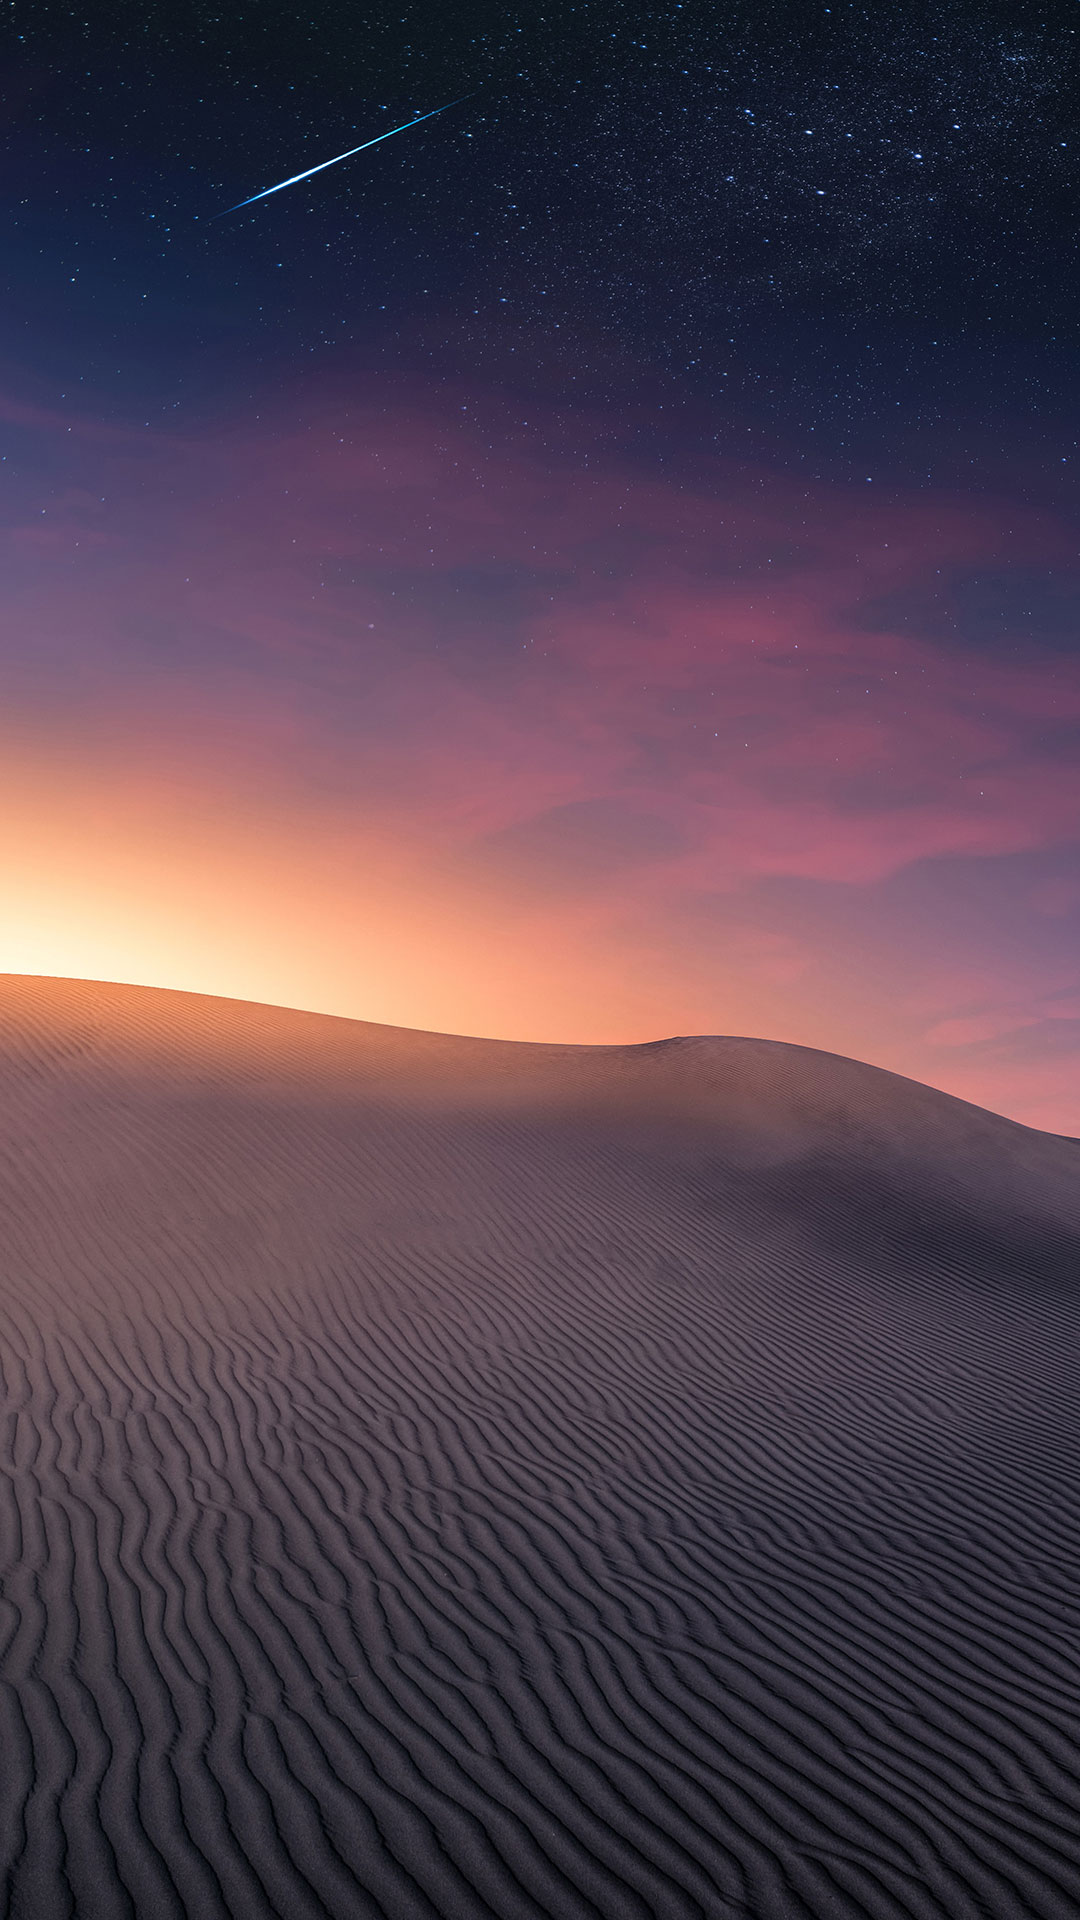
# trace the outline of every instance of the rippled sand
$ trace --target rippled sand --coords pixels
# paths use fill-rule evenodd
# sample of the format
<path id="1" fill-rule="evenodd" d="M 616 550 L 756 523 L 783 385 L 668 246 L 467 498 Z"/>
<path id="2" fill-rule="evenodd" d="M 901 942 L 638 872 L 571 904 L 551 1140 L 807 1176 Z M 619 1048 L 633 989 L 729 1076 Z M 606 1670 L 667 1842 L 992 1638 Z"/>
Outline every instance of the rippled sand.
<path id="1" fill-rule="evenodd" d="M 695 1038 L 622 1048 L 533 1046 L 450 1038 L 159 990 L 0 977 L 0 1811 L 0 1913 L 14 1920 L 314 1919 L 633 1920 L 1071 1916 L 1080 1912 L 1080 1144 L 1033 1132 L 872 1067 L 755 1039 Z"/>

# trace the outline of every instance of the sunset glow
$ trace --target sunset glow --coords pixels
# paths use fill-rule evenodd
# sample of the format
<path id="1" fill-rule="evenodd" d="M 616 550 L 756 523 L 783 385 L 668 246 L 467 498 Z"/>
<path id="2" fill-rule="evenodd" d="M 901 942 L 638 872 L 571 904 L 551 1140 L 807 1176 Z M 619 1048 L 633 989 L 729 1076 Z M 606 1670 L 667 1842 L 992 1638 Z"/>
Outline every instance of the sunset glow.
<path id="1" fill-rule="evenodd" d="M 397 1024 L 529 1039 L 623 1042 L 698 1031 L 764 1033 L 870 1059 L 1052 1129 L 1078 1124 L 1070 1062 L 1053 1045 L 1079 1019 L 1072 948 L 1080 891 L 1061 853 L 1078 827 L 1075 773 L 1044 741 L 1080 718 L 1077 664 L 1046 654 L 974 658 L 964 608 L 995 605 L 1018 570 L 1040 583 L 1069 562 L 1068 534 L 1049 517 L 995 503 L 798 485 L 718 459 L 692 489 L 602 449 L 552 456 L 557 410 L 521 427 L 494 400 L 478 428 L 458 395 L 414 390 L 377 410 L 315 382 L 279 417 L 179 433 L 122 431 L 73 412 L 7 409 L 27 457 L 64 475 L 6 528 L 3 802 L 4 964 L 9 970 L 119 979 L 278 1002 Z"/>

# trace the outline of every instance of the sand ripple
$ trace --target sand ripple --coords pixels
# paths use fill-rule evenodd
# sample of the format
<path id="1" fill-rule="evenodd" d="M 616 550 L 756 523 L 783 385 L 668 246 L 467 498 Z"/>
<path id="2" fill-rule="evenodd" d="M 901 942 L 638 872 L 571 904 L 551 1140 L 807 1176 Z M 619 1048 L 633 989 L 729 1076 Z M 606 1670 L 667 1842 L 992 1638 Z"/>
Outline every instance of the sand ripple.
<path id="1" fill-rule="evenodd" d="M 1080 1908 L 1080 1145 L 1023 1129 L 876 1070 L 795 1048 L 720 1038 L 592 1050 L 461 1041 L 151 990 L 8 977 L 0 981 L 0 1912 L 14 1920 L 264 1920 L 692 1920 L 1074 1918 Z"/>

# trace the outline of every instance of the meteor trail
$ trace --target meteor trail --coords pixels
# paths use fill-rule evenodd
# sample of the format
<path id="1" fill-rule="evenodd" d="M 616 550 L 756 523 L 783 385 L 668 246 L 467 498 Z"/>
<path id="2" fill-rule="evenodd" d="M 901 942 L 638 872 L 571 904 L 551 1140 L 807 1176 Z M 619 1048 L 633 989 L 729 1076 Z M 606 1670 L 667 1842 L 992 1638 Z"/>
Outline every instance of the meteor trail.
<path id="1" fill-rule="evenodd" d="M 260 199 L 280 191 L 348 158 L 402 131 L 442 112 L 472 96 L 461 97 L 438 108 L 432 110 L 358 145 L 344 153 L 297 174 L 234 205 L 215 217 L 222 217 L 229 212 L 237 210 Z"/>

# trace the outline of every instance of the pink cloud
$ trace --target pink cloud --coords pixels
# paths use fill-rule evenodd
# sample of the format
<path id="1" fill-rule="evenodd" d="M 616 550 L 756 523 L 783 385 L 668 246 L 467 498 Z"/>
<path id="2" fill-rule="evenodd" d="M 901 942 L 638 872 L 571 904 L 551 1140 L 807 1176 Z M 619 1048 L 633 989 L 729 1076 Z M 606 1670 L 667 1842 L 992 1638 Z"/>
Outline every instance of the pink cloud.
<path id="1" fill-rule="evenodd" d="M 508 916 L 564 930 L 567 941 L 620 941 L 663 980 L 673 1006 L 705 1005 L 708 959 L 681 957 L 662 928 L 679 903 L 787 881 L 868 889 L 927 862 L 1030 856 L 1080 837 L 1080 780 L 1068 752 L 1046 752 L 1042 735 L 1080 719 L 1080 657 L 959 653 L 888 620 L 861 624 L 853 610 L 959 568 L 1072 564 L 1068 533 L 1021 507 L 940 496 L 869 502 L 863 493 L 717 469 L 710 491 L 646 474 L 596 447 L 588 464 L 545 449 L 569 438 L 565 424 L 539 417 L 528 434 L 489 412 L 474 425 L 471 397 L 397 390 L 364 403 L 324 394 L 278 405 L 272 418 L 183 437 L 115 432 L 49 412 L 7 410 L 49 445 L 75 448 L 44 516 L 21 506 L 3 539 L 12 562 L 0 604 L 5 736 L 131 768 L 251 815 L 283 806 L 329 845 L 380 833 L 472 896 L 498 894 Z M 882 1034 L 904 1019 L 928 1051 L 977 1047 L 1052 1016 L 1019 1011 L 1070 980 L 1004 982 L 1005 961 L 953 952 L 937 971 L 931 928 L 912 933 L 908 998 L 878 1014 Z M 612 798 L 669 829 L 670 850 L 645 862 L 596 859 L 590 893 L 557 903 L 549 869 L 542 889 L 525 861 L 511 889 L 512 849 L 483 866 L 494 838 L 550 817 L 567 838 L 567 875 L 592 817 L 558 810 Z M 768 986 L 776 1026 L 812 987 L 814 956 L 800 935 L 763 927 L 726 933 L 726 963 Z M 1032 908 L 1065 922 L 1078 897 L 1059 875 L 1032 880 Z M 986 991 L 962 988 L 983 966 Z"/>
<path id="2" fill-rule="evenodd" d="M 37 583 L 22 604 L 30 637 L 99 658 L 104 697 L 136 707 L 179 702 L 189 751 L 209 681 L 193 681 L 185 653 L 193 628 L 218 635 L 213 696 L 232 704 L 243 751 L 290 741 L 303 780 L 305 752 L 324 755 L 328 699 L 382 735 L 366 749 L 367 784 L 378 786 L 380 765 L 410 757 L 410 809 L 433 807 L 467 831 L 490 830 L 529 810 L 615 787 L 692 813 L 696 835 L 733 870 L 866 880 L 928 856 L 1016 851 L 1069 836 L 1080 826 L 1080 796 L 1070 768 L 1040 764 L 1019 722 L 1080 714 L 1080 671 L 1060 664 L 1052 688 L 1041 671 L 983 661 L 973 699 L 971 666 L 896 633 L 858 633 L 846 616 L 856 596 L 906 579 L 915 555 L 921 568 L 994 554 L 1002 543 L 1001 516 L 948 502 L 902 502 L 886 514 L 855 496 L 808 500 L 804 489 L 770 482 L 750 505 L 743 490 L 709 499 L 613 471 L 558 476 L 527 442 L 490 451 L 450 407 L 433 416 L 429 403 L 281 430 L 226 432 L 202 442 L 168 440 L 152 450 L 150 498 L 128 505 L 129 550 L 86 491 L 70 490 L 50 525 L 15 528 L 14 538 L 75 562 L 90 541 L 117 554 L 115 571 Z M 462 675 L 458 642 L 440 641 L 437 597 L 448 576 L 551 566 L 558 577 L 548 606 L 539 589 L 519 632 L 480 673 Z M 791 544 L 792 529 L 806 551 L 777 582 L 760 563 L 749 578 L 737 574 L 738 553 Z M 118 634 L 149 613 L 176 626 L 172 649 L 117 645 Z M 642 536 L 602 578 L 589 557 L 630 520 Z M 147 446 L 103 480 L 105 495 L 146 481 Z M 1041 552 L 1054 543 L 1034 519 L 1011 537 Z M 430 591 L 419 608 L 409 602 L 408 583 L 386 584 L 396 568 Z M 299 701 L 288 676 L 300 664 L 308 681 Z M 474 620 L 498 624 L 479 596 Z M 402 804 L 386 778 L 384 803 Z"/>

